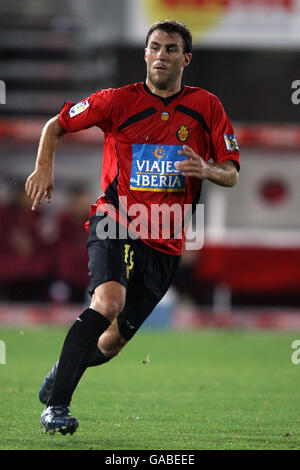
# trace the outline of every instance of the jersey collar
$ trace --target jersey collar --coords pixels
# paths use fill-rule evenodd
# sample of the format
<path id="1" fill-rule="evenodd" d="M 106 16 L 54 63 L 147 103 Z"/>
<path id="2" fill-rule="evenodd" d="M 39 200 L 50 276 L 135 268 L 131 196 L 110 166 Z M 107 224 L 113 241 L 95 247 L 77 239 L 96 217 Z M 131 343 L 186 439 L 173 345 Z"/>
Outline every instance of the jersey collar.
<path id="1" fill-rule="evenodd" d="M 173 100 L 179 96 L 184 88 L 184 85 L 182 85 L 180 90 L 177 93 L 166 98 L 161 97 L 151 92 L 149 88 L 146 84 L 146 82 L 143 82 L 144 89 L 150 94 L 155 97 L 161 100 L 165 106 L 169 105 Z"/>

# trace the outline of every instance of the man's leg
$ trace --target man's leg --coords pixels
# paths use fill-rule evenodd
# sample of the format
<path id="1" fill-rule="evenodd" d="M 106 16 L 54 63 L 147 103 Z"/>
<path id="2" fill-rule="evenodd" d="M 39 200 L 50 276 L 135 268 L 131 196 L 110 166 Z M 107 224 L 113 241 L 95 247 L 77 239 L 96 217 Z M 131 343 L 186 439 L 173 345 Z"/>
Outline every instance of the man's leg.
<path id="1" fill-rule="evenodd" d="M 98 339 L 122 310 L 125 304 L 126 290 L 120 283 L 113 281 L 109 281 L 98 286 L 95 290 L 92 299 L 90 307 L 83 312 L 77 319 L 70 329 L 65 340 L 60 357 L 52 392 L 49 400 L 47 406 L 64 405 L 69 406 L 73 393 L 81 377 L 88 366 L 90 356 Z"/>
<path id="2" fill-rule="evenodd" d="M 123 285 L 115 281 L 109 281 L 102 284 L 95 289 L 90 307 L 79 316 L 70 329 L 65 339 L 61 354 L 59 360 L 51 394 L 46 407 L 41 417 L 41 425 L 43 432 L 52 432 L 59 431 L 63 433 L 73 433 L 78 425 L 76 418 L 70 416 L 69 409 L 69 405 L 74 391 L 81 377 L 89 364 L 92 351 L 102 335 L 111 324 L 123 308 L 125 304 L 126 290 Z"/>
<path id="3" fill-rule="evenodd" d="M 127 342 L 121 335 L 118 328 L 117 319 L 115 319 L 99 338 L 90 354 L 87 367 L 91 367 L 98 366 L 107 362 L 117 355 L 118 355 L 121 350 L 127 343 Z M 59 361 L 56 363 L 44 379 L 39 394 L 39 398 L 41 402 L 45 404 L 48 402 L 51 395 Z"/>

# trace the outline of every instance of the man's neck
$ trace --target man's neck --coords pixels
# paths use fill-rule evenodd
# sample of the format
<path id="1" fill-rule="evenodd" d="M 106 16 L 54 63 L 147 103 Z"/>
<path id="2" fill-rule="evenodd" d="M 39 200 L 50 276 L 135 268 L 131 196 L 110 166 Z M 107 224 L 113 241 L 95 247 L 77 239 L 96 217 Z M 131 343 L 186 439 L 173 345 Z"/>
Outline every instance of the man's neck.
<path id="1" fill-rule="evenodd" d="M 145 82 L 148 88 L 151 92 L 152 93 L 162 98 L 167 98 L 179 92 L 182 88 L 181 81 L 166 89 L 161 89 L 157 87 L 150 81 L 148 77 L 147 77 Z"/>

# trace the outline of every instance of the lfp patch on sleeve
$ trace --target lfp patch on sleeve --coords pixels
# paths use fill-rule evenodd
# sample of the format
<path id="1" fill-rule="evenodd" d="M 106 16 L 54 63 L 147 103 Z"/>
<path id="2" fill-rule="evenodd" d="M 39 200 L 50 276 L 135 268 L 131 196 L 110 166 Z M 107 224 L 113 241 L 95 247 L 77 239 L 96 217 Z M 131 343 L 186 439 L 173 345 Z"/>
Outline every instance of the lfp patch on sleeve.
<path id="1" fill-rule="evenodd" d="M 178 154 L 178 151 L 183 149 L 181 145 L 166 145 L 138 144 L 132 144 L 132 164 L 130 182 L 130 189 L 144 191 L 158 191 L 162 192 L 179 191 L 184 191 L 186 177 L 174 168 L 175 162 L 186 160 L 186 156 Z"/>
<path id="2" fill-rule="evenodd" d="M 238 151 L 239 149 L 237 142 L 235 138 L 234 134 L 228 134 L 224 133 L 224 138 L 226 145 L 227 150 L 232 151 Z"/>
<path id="3" fill-rule="evenodd" d="M 89 104 L 88 100 L 84 100 L 79 103 L 76 104 L 70 108 L 69 113 L 70 118 L 71 118 L 81 113 L 86 110 L 89 106 Z"/>

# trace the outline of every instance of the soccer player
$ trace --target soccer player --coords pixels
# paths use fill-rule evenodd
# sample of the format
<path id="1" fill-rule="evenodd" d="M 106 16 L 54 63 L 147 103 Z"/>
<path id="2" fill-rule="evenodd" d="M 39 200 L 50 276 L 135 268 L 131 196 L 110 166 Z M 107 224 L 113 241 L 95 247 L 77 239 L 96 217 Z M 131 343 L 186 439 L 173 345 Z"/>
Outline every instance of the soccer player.
<path id="1" fill-rule="evenodd" d="M 77 419 L 70 414 L 70 404 L 73 392 L 87 367 L 103 364 L 116 356 L 137 331 L 169 288 L 178 265 L 184 244 L 184 237 L 175 236 L 176 217 L 171 218 L 172 233 L 165 238 L 160 221 L 155 236 L 151 233 L 152 207 L 159 205 L 176 206 L 183 213 L 185 204 L 195 205 L 199 200 L 201 184 L 205 179 L 222 186 L 232 187 L 237 183 L 239 167 L 239 151 L 231 124 L 218 98 L 202 88 L 181 85 L 183 72 L 191 60 L 192 39 L 189 29 L 179 21 L 167 20 L 153 24 L 146 37 L 145 59 L 147 71 L 145 82 L 131 84 L 121 88 L 99 90 L 79 103 L 65 103 L 59 115 L 49 120 L 43 129 L 37 155 L 35 170 L 26 180 L 26 193 L 32 200 L 32 210 L 36 209 L 43 198 L 50 203 L 53 186 L 53 167 L 54 155 L 61 138 L 66 132 L 74 132 L 96 126 L 103 130 L 105 136 L 101 185 L 103 193 L 91 207 L 89 219 L 86 225 L 89 235 L 87 246 L 89 258 L 91 304 L 78 317 L 67 333 L 59 359 L 44 380 L 40 390 L 40 400 L 46 404 L 40 423 L 43 432 L 73 433 L 78 425 Z M 100 236 L 105 219 L 116 222 L 116 231 L 110 230 L 108 239 Z M 140 223 L 142 235 L 137 238 L 129 235 Z M 136 204 L 143 214 L 142 218 L 134 218 Z M 129 228 L 126 237 L 121 232 L 124 227 Z"/>

